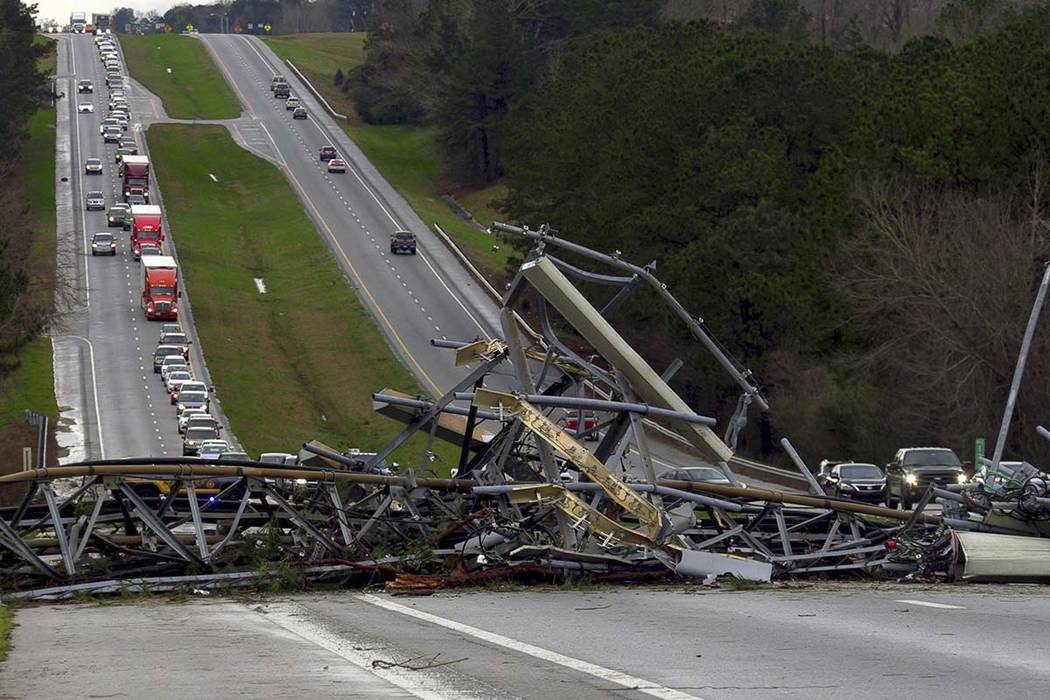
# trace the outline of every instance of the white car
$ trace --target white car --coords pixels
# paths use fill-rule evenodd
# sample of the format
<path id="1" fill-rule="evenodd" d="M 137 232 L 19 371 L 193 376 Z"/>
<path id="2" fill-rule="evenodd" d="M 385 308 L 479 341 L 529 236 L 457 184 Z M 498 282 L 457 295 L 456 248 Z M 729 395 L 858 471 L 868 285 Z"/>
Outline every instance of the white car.
<path id="1" fill-rule="evenodd" d="M 176 369 L 180 369 L 184 371 L 188 371 L 188 364 L 185 358 L 181 354 L 177 355 L 170 355 L 163 358 L 160 365 L 160 373 L 162 381 L 166 381 L 170 372 Z"/>
<path id="2" fill-rule="evenodd" d="M 293 110 L 301 105 L 300 98 L 293 96 L 289 96 L 286 101 L 286 110 Z"/>
<path id="3" fill-rule="evenodd" d="M 196 427 L 205 427 L 214 429 L 217 433 L 221 432 L 222 428 L 214 417 L 208 414 L 194 416 L 188 419 L 186 423 L 186 431 Z"/>
<path id="4" fill-rule="evenodd" d="M 184 433 L 188 422 L 192 417 L 199 416 L 209 416 L 207 410 L 202 408 L 191 408 L 183 411 L 178 418 L 178 433 Z"/>
<path id="5" fill-rule="evenodd" d="M 78 113 L 93 113 L 94 109 L 94 105 L 89 103 L 78 103 Z"/>
<path id="6" fill-rule="evenodd" d="M 213 440 L 202 440 L 197 456 L 202 459 L 219 459 L 223 453 L 230 451 L 230 447 L 228 442 L 224 440 Z"/>
<path id="7" fill-rule="evenodd" d="M 102 160 L 98 158 L 88 158 L 85 162 L 85 174 L 102 174 L 103 172 Z"/>
<path id="8" fill-rule="evenodd" d="M 192 381 L 193 378 L 191 373 L 187 370 L 174 370 L 169 372 L 165 382 L 166 388 L 169 394 L 177 390 L 180 385 L 187 381 Z"/>

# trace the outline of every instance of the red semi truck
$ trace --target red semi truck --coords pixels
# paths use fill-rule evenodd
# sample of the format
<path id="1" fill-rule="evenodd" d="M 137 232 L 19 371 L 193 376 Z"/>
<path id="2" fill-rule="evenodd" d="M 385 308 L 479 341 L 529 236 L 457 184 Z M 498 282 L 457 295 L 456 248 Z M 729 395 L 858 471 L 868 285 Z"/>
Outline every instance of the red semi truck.
<path id="1" fill-rule="evenodd" d="M 125 202 L 130 195 L 132 187 L 141 188 L 144 198 L 149 201 L 149 178 L 150 164 L 147 156 L 127 155 L 122 158 L 121 162 L 120 171 L 122 182 L 122 191 Z"/>
<path id="2" fill-rule="evenodd" d="M 153 243 L 160 249 L 164 238 L 162 226 L 162 215 L 161 208 L 156 205 L 131 205 L 131 245 L 134 259 L 138 260 L 140 256 L 140 248 L 143 243 Z"/>
<path id="3" fill-rule="evenodd" d="M 181 294 L 178 289 L 177 263 L 173 257 L 148 255 L 142 257 L 144 275 L 143 279 L 142 306 L 147 320 L 165 320 L 176 321 L 178 317 L 177 299 Z"/>

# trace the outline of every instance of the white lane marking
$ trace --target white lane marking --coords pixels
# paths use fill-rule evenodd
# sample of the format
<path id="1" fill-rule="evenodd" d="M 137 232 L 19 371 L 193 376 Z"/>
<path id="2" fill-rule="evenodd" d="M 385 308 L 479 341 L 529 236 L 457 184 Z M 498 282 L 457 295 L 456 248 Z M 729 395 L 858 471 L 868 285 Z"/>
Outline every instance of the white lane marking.
<path id="1" fill-rule="evenodd" d="M 894 601 L 898 603 L 909 604 L 940 609 L 965 609 L 964 606 L 951 605 L 910 599 L 899 599 Z"/>
<path id="2" fill-rule="evenodd" d="M 102 421 L 98 394 L 94 352 L 93 345 L 90 340 L 81 336 L 71 335 L 70 337 L 83 341 L 88 347 L 89 353 L 91 372 L 91 382 L 93 395 L 93 399 L 96 415 L 96 426 L 98 435 L 100 460 L 105 459 L 105 453 L 102 429 Z"/>
<path id="3" fill-rule="evenodd" d="M 395 603 L 371 594 L 354 596 L 359 600 L 393 612 L 399 613 L 455 631 L 510 650 L 565 667 L 650 696 L 675 700 L 699 700 L 695 696 L 651 682 L 647 680 L 571 657 L 507 637 Z"/>
<path id="4" fill-rule="evenodd" d="M 344 637 L 308 620 L 302 607 L 294 603 L 286 604 L 270 604 L 259 617 L 266 621 L 347 661 L 351 664 L 419 698 L 438 700 L 446 698 L 468 698 L 477 696 L 459 689 L 449 687 L 435 674 L 397 669 L 388 669 L 375 662 L 381 659 L 388 661 L 395 651 L 379 648 L 371 641 L 366 645 Z"/>

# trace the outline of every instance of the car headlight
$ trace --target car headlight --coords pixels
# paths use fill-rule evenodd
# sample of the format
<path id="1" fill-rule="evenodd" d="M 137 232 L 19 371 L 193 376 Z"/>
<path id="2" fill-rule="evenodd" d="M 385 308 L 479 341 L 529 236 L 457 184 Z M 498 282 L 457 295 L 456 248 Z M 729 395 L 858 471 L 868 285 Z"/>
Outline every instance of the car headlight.
<path id="1" fill-rule="evenodd" d="M 179 402 L 177 406 L 177 410 L 181 412 L 181 411 L 185 411 L 186 407 L 183 403 Z"/>
<path id="2" fill-rule="evenodd" d="M 967 482 L 967 477 L 964 473 L 960 473 L 959 475 L 958 473 L 956 480 L 958 484 L 962 484 Z"/>
<path id="3" fill-rule="evenodd" d="M 904 474 L 904 481 L 909 485 L 913 486 L 917 484 L 918 480 L 915 474 L 909 473 Z"/>

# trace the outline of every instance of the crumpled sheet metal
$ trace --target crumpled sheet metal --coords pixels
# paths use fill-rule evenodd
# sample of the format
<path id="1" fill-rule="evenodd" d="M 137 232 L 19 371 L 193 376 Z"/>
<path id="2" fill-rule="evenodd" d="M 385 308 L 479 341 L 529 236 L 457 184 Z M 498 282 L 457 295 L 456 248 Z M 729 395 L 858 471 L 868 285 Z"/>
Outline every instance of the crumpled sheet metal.
<path id="1" fill-rule="evenodd" d="M 535 407 L 511 394 L 482 389 L 475 393 L 475 404 L 496 410 L 512 412 L 532 433 L 565 456 L 594 482 L 598 483 L 609 498 L 627 512 L 638 518 L 642 527 L 639 531 L 628 530 L 595 511 L 571 494 L 560 488 L 560 495 L 544 492 L 557 506 L 574 517 L 601 525 L 603 534 L 616 537 L 625 542 L 638 537 L 649 544 L 662 542 L 670 530 L 670 523 L 666 515 L 651 502 L 630 488 L 581 444 Z"/>

